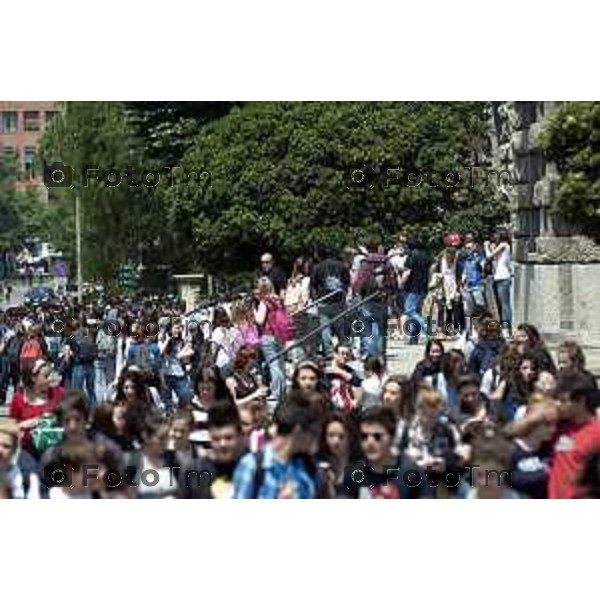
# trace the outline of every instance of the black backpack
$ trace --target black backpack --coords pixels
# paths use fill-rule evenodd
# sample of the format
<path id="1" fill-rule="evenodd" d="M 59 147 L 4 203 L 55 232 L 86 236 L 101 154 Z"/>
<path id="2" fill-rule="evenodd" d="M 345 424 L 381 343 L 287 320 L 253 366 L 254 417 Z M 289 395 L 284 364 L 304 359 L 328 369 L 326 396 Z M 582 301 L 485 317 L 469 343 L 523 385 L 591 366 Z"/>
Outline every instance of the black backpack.
<path id="1" fill-rule="evenodd" d="M 9 339 L 5 351 L 11 365 L 18 366 L 20 361 L 20 356 L 21 348 L 23 340 L 20 336 L 15 335 Z"/>
<path id="2" fill-rule="evenodd" d="M 94 341 L 93 341 L 87 336 L 80 335 L 73 338 L 73 348 L 75 355 L 76 362 L 82 364 L 92 364 L 97 357 L 98 353 L 97 347 Z"/>

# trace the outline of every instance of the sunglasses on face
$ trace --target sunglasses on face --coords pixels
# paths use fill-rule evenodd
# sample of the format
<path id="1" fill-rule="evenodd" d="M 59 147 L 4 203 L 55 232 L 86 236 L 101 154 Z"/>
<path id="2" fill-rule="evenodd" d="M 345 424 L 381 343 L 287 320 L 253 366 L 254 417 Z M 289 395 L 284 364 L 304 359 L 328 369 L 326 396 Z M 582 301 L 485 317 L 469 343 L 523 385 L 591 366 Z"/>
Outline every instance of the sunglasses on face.
<path id="1" fill-rule="evenodd" d="M 380 432 L 361 432 L 361 441 L 366 441 L 370 438 L 373 438 L 376 442 L 380 442 L 384 439 L 384 434 Z"/>

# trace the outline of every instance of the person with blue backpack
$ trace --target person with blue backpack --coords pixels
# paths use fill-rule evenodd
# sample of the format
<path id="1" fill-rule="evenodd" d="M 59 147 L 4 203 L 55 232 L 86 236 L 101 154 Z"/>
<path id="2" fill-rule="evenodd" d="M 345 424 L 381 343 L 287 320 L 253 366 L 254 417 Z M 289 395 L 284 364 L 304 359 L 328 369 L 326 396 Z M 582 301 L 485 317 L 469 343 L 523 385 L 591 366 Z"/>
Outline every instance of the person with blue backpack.
<path id="1" fill-rule="evenodd" d="M 487 304 L 485 296 L 484 285 L 484 272 L 485 256 L 472 234 L 466 234 L 465 239 L 464 248 L 459 259 L 461 266 L 462 276 L 461 280 L 463 296 L 464 311 L 465 317 L 471 317 L 475 308 L 486 309 Z"/>

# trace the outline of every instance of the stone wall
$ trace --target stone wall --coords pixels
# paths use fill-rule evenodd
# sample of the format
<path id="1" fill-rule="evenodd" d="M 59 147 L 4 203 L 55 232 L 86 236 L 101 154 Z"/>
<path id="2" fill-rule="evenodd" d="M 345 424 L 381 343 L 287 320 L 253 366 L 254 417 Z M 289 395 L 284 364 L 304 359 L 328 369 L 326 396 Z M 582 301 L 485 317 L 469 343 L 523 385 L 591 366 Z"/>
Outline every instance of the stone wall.
<path id="1" fill-rule="evenodd" d="M 491 134 L 494 168 L 509 171 L 512 179 L 501 190 L 509 199 L 514 236 L 513 251 L 515 277 L 513 288 L 514 323 L 529 322 L 537 326 L 549 342 L 557 343 L 565 339 L 575 339 L 586 346 L 600 347 L 600 246 L 583 236 L 569 223 L 563 221 L 551 211 L 558 176 L 553 165 L 545 162 L 537 144 L 537 137 L 545 120 L 559 104 L 558 102 L 491 102 L 490 109 Z"/>

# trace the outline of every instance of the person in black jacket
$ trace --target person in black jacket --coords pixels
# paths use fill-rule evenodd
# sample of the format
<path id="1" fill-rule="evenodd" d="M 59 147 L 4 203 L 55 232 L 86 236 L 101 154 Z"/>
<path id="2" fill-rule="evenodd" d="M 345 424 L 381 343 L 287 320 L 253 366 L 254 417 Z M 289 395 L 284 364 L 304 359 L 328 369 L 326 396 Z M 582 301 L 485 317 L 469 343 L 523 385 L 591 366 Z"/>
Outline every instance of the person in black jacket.
<path id="1" fill-rule="evenodd" d="M 445 361 L 445 353 L 443 344 L 439 340 L 431 339 L 427 341 L 425 348 L 425 357 L 416 364 L 411 379 L 416 383 L 423 382 L 437 389 L 442 389 L 445 396 L 445 378 L 443 372 Z"/>
<path id="2" fill-rule="evenodd" d="M 198 479 L 198 486 L 186 481 L 186 487 L 189 491 L 190 497 L 206 499 L 228 499 L 233 497 L 234 487 L 233 476 L 240 459 L 247 451 L 242 430 L 241 422 L 238 410 L 234 403 L 228 400 L 217 401 L 208 411 L 208 428 L 210 439 L 210 449 L 208 455 L 200 460 L 196 467 L 200 475 Z"/>
<path id="3" fill-rule="evenodd" d="M 340 260 L 332 256 L 328 249 L 324 248 L 319 251 L 319 261 L 312 270 L 310 277 L 312 296 L 315 300 L 325 297 L 318 305 L 320 327 L 324 327 L 321 332 L 320 338 L 324 356 L 330 356 L 333 352 L 333 344 L 332 335 L 336 336 L 339 342 L 345 342 L 347 338 L 345 327 L 345 319 L 340 319 L 332 323 L 330 322 L 346 308 L 346 299 L 350 282 L 350 273 L 348 267 Z"/>
<path id="4" fill-rule="evenodd" d="M 374 405 L 360 415 L 360 448 L 363 460 L 351 462 L 345 469 L 344 483 L 348 490 L 350 497 L 364 499 L 414 499 L 431 496 L 433 487 L 428 486 L 423 473 L 412 458 L 403 453 L 399 455 L 394 452 L 394 441 L 396 430 L 396 419 L 392 409 Z"/>
<path id="5" fill-rule="evenodd" d="M 280 297 L 284 293 L 287 285 L 287 278 L 282 269 L 275 265 L 273 257 L 270 253 L 264 253 L 260 259 L 260 268 L 257 273 L 257 278 L 266 277 L 270 280 L 273 285 L 276 294 Z"/>

